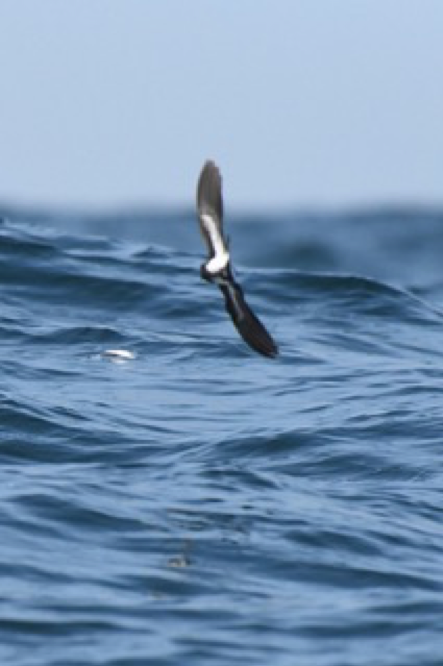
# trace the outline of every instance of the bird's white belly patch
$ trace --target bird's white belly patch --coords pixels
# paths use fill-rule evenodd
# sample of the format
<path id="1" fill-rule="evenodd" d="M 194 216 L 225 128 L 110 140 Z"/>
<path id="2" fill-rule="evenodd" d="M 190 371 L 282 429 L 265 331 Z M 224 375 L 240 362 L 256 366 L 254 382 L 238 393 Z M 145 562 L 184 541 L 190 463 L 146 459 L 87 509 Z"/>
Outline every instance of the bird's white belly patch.
<path id="1" fill-rule="evenodd" d="M 209 273 L 214 274 L 218 273 L 226 267 L 229 261 L 229 253 L 224 252 L 215 256 L 206 263 L 206 268 Z"/>

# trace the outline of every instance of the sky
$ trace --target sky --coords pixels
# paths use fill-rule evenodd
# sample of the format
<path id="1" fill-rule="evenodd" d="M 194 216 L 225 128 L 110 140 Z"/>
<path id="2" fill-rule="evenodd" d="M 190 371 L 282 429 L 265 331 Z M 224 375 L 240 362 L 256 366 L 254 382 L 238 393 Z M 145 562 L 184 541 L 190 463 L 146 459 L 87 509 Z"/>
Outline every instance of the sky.
<path id="1" fill-rule="evenodd" d="M 225 197 L 233 209 L 315 208 L 415 203 L 436 205 L 443 202 L 443 0 L 74 0 L 0 0 L 0 201 L 31 205 L 102 208 L 121 206 L 189 206 L 194 204 L 196 181 L 203 162 L 210 157 L 218 163 L 224 176 Z"/>

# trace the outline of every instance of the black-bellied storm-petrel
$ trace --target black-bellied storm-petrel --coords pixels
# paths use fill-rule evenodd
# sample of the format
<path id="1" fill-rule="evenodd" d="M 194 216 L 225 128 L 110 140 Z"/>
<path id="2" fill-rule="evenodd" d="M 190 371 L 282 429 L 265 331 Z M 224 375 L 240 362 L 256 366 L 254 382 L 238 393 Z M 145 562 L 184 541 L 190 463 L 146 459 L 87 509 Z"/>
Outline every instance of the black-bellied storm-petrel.
<path id="1" fill-rule="evenodd" d="M 272 358 L 278 354 L 278 347 L 263 325 L 255 315 L 247 304 L 241 287 L 234 279 L 231 267 L 227 241 L 223 234 L 223 214 L 222 183 L 220 173 L 216 165 L 211 161 L 207 161 L 203 167 L 198 183 L 197 192 L 197 206 L 201 232 L 209 252 L 209 258 L 201 267 L 201 277 L 207 281 L 217 284 L 224 295 L 226 309 L 239 333 L 246 343 L 260 354 Z"/>

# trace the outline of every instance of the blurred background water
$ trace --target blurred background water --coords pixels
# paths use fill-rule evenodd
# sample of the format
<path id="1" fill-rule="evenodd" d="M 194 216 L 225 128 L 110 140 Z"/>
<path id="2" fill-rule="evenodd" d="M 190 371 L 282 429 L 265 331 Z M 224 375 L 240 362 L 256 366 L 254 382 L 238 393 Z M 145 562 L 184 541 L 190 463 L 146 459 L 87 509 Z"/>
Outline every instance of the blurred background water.
<path id="1" fill-rule="evenodd" d="M 246 348 L 226 315 L 219 292 L 198 277 L 204 252 L 193 211 L 124 210 L 110 215 L 67 214 L 3 208 L 0 230 L 1 331 L 0 448 L 0 662 L 13 666 L 126 665 L 210 665 L 439 666 L 443 658 L 442 406 L 443 402 L 443 213 L 437 209 L 387 208 L 343 213 L 231 215 L 227 223 L 237 275 L 254 309 L 280 344 L 281 356 L 273 362 Z M 117 348 L 133 352 L 133 360 L 114 362 L 104 351 Z"/>

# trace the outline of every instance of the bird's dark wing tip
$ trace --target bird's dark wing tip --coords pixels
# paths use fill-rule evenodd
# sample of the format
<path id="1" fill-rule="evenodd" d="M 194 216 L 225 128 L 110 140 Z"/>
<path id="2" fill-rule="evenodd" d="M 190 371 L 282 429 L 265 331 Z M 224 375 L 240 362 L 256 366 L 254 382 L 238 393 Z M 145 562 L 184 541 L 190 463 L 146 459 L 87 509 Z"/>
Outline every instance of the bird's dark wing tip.
<path id="1" fill-rule="evenodd" d="M 234 313 L 233 321 L 241 336 L 248 345 L 257 352 L 266 357 L 270 358 L 274 358 L 278 356 L 278 348 L 275 342 L 265 327 L 242 298 L 242 315 L 239 319 Z M 231 317 L 233 313 L 231 310 Z"/>
<path id="2" fill-rule="evenodd" d="M 211 160 L 207 160 L 204 165 L 200 174 L 197 189 L 197 206 L 199 211 L 203 212 L 207 209 L 214 211 L 221 221 L 223 214 L 222 191 L 222 181 L 220 172 L 216 164 Z"/>
<path id="3" fill-rule="evenodd" d="M 230 277 L 230 281 L 219 285 L 225 299 L 225 306 L 227 311 L 230 315 L 234 324 L 244 341 L 253 349 L 260 354 L 269 358 L 274 358 L 279 355 L 278 348 L 275 342 L 262 323 L 254 313 L 246 302 L 241 287 Z"/>
<path id="4" fill-rule="evenodd" d="M 262 355 L 268 358 L 275 359 L 279 353 L 278 347 L 273 339 L 260 321 L 253 314 L 253 318 L 247 317 L 243 321 L 238 324 L 238 330 L 245 341 L 249 346 Z"/>
<path id="5" fill-rule="evenodd" d="M 206 160 L 202 168 L 201 175 L 200 173 L 200 178 L 205 177 L 203 176 L 208 176 L 211 174 L 220 176 L 220 172 L 218 167 L 215 162 L 211 159 L 207 159 L 209 160 Z"/>

